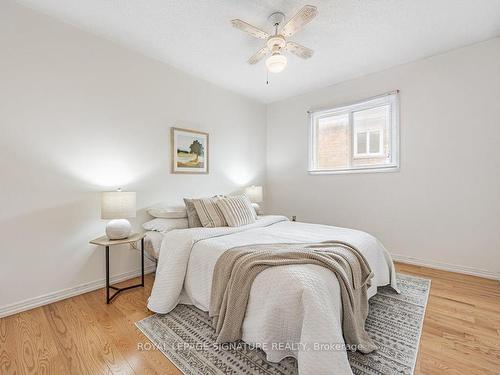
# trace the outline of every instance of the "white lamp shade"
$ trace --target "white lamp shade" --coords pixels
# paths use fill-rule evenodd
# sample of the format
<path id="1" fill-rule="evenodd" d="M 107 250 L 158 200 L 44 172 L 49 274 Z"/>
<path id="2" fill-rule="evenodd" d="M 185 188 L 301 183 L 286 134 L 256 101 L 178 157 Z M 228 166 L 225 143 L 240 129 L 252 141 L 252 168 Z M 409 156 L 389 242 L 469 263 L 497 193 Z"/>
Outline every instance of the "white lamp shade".
<path id="1" fill-rule="evenodd" d="M 284 70 L 287 64 L 287 60 L 286 56 L 279 54 L 273 54 L 273 55 L 266 59 L 266 65 L 269 72 L 274 73 L 278 73 Z"/>
<path id="2" fill-rule="evenodd" d="M 263 187 L 261 186 L 257 186 L 253 185 L 251 186 L 246 188 L 245 191 L 245 195 L 249 198 L 252 203 L 258 203 L 263 202 Z"/>
<path id="3" fill-rule="evenodd" d="M 124 219 L 134 217 L 136 217 L 136 192 L 131 192 L 114 191 L 110 192 L 102 192 L 101 197 L 101 219 Z"/>

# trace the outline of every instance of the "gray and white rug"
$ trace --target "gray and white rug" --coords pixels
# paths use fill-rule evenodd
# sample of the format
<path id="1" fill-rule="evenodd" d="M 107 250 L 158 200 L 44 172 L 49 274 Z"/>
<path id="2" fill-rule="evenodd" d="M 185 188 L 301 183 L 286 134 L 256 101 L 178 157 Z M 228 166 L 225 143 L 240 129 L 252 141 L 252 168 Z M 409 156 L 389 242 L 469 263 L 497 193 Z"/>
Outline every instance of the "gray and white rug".
<path id="1" fill-rule="evenodd" d="M 143 346 L 138 350 L 159 350 L 186 375 L 258 374 L 269 375 L 298 375 L 296 360 L 288 357 L 279 363 L 266 362 L 264 351 L 241 342 L 235 344 L 230 347 L 220 347 L 214 343 L 214 331 L 207 313 L 189 305 L 178 305 L 173 311 L 166 315 L 155 314 L 136 323 L 137 327 L 153 342 L 150 348 Z M 398 274 L 398 287 L 402 293 L 398 294 L 389 287 L 378 288 L 378 294 L 370 299 L 370 311 L 366 323 L 366 329 L 377 345 L 379 349 L 369 354 L 361 354 L 357 352 L 348 352 L 348 358 L 354 374 L 373 375 L 377 374 L 392 375 L 413 375 L 430 286 L 430 280 L 406 275 Z"/>

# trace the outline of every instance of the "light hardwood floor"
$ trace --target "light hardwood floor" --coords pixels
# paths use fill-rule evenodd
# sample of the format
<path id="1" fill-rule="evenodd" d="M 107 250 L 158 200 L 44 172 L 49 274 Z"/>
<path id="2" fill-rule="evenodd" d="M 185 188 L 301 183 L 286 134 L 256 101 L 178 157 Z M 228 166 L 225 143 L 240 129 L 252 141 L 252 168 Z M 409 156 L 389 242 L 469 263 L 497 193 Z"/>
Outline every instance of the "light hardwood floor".
<path id="1" fill-rule="evenodd" d="M 146 278 L 146 287 L 131 290 L 121 294 L 110 306 L 104 303 L 104 290 L 95 291 L 8 317 L 0 319 L 0 374 L 181 374 L 159 351 L 138 351 L 138 344 L 149 342 L 135 327 L 134 322 L 150 314 L 145 305 L 154 278 L 150 274 Z M 427 310 L 415 374 L 500 374 L 500 282 L 402 264 L 397 264 L 398 272 L 432 278 L 431 293 Z M 122 285 L 137 281 L 131 280 Z"/>

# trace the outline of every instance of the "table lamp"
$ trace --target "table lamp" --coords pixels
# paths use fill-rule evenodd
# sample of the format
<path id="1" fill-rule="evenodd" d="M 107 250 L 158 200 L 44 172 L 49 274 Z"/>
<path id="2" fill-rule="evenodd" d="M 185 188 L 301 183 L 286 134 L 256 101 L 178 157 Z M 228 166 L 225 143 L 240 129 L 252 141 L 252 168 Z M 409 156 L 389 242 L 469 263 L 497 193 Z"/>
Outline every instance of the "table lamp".
<path id="1" fill-rule="evenodd" d="M 119 189 L 116 191 L 106 192 L 102 192 L 101 197 L 101 219 L 111 219 L 106 226 L 106 234 L 109 239 L 112 240 L 124 239 L 128 237 L 131 231 L 131 225 L 127 218 L 136 217 L 136 192 L 124 192 Z"/>
<path id="2" fill-rule="evenodd" d="M 263 187 L 261 186 L 257 186 L 253 185 L 248 187 L 245 190 L 245 194 L 249 199 L 252 203 L 257 213 L 260 213 L 260 208 L 259 203 L 263 202 Z"/>

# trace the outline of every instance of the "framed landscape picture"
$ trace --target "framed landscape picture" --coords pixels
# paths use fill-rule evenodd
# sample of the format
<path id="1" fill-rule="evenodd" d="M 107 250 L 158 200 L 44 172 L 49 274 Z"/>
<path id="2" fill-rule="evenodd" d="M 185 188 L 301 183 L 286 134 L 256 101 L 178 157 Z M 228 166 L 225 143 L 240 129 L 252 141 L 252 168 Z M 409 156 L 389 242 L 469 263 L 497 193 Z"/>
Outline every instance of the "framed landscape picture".
<path id="1" fill-rule="evenodd" d="M 209 137 L 208 133 L 191 130 L 172 127 L 171 132 L 172 167 L 172 173 L 187 173 L 204 174 L 208 173 L 209 149 Z"/>

